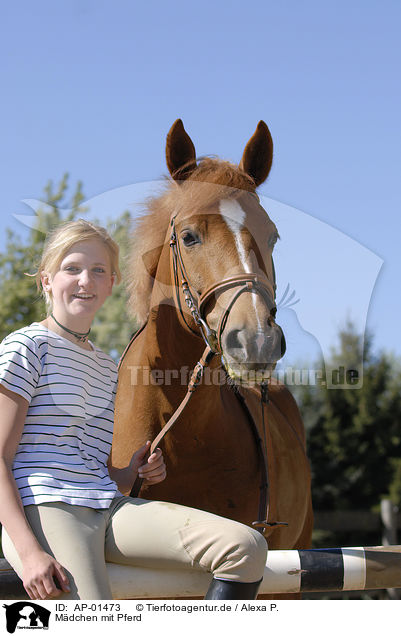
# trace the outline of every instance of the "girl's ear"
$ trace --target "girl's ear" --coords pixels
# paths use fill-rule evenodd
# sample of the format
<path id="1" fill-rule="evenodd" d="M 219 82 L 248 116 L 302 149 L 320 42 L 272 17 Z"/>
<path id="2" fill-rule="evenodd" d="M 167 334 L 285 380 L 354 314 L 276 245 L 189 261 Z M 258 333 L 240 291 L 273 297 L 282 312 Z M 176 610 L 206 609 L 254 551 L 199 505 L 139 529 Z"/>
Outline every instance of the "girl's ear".
<path id="1" fill-rule="evenodd" d="M 41 275 L 41 281 L 42 287 L 45 292 L 50 292 L 51 290 L 51 275 L 44 272 Z"/>

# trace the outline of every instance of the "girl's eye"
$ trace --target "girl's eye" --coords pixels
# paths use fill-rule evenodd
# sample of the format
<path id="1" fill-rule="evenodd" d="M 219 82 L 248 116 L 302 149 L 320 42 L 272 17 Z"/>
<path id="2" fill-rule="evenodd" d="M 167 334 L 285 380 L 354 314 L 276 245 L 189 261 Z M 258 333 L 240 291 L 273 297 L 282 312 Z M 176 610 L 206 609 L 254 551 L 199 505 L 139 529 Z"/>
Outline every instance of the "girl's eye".
<path id="1" fill-rule="evenodd" d="M 99 268 L 95 268 L 94 271 L 97 273 L 105 273 L 105 269 L 101 267 L 97 267 Z"/>
<path id="2" fill-rule="evenodd" d="M 182 234 L 182 240 L 184 244 L 186 247 L 190 247 L 198 243 L 200 243 L 200 239 L 199 238 L 194 232 L 186 231 Z"/>

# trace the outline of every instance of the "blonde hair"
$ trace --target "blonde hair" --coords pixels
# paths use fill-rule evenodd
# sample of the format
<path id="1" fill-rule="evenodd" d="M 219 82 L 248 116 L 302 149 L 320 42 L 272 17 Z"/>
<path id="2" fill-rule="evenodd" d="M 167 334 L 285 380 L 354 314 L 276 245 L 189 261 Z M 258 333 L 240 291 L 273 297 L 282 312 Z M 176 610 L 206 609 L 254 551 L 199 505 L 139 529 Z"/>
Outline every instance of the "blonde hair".
<path id="1" fill-rule="evenodd" d="M 107 230 L 88 221 L 83 219 L 79 219 L 65 223 L 59 226 L 49 233 L 46 239 L 40 262 L 36 273 L 34 274 L 38 290 L 41 291 L 46 303 L 47 308 L 51 310 L 52 302 L 50 294 L 42 288 L 41 281 L 41 277 L 43 273 L 55 274 L 59 267 L 67 251 L 74 245 L 79 242 L 94 239 L 101 241 L 106 248 L 110 258 L 111 270 L 115 278 L 116 283 L 120 283 L 122 278 L 119 266 L 119 248 L 116 242 L 112 239 Z"/>

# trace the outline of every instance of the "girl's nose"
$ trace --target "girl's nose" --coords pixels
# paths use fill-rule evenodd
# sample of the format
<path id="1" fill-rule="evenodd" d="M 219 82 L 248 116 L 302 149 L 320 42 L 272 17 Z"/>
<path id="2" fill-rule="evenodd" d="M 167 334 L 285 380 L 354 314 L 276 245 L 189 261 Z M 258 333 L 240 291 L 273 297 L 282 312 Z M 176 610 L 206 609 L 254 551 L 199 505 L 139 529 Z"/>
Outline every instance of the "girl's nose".
<path id="1" fill-rule="evenodd" d="M 87 286 L 91 281 L 91 276 L 89 271 L 85 269 L 83 269 L 80 274 L 79 279 L 79 284 L 82 286 Z"/>

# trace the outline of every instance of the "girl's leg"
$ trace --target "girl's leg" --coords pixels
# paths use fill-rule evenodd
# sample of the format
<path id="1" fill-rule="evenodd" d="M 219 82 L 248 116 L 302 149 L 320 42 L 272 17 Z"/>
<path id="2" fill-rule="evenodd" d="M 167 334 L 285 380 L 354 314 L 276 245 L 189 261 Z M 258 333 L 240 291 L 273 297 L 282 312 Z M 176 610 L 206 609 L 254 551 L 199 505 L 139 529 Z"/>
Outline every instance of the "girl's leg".
<path id="1" fill-rule="evenodd" d="M 258 532 L 240 523 L 199 510 L 171 503 L 121 497 L 115 499 L 109 511 L 110 516 L 106 532 L 105 554 L 107 561 L 130 565 L 159 568 L 196 568 L 213 573 L 215 578 L 248 583 L 258 581 L 263 577 L 267 551 L 266 541 Z"/>
<path id="2" fill-rule="evenodd" d="M 66 571 L 71 589 L 70 595 L 63 594 L 62 599 L 112 599 L 111 591 L 109 586 L 104 556 L 104 546 L 106 523 L 104 511 L 96 510 L 80 506 L 73 506 L 57 502 L 25 506 L 25 513 L 36 537 L 45 551 L 53 555 Z M 22 568 L 18 554 L 3 527 L 3 549 L 6 558 L 21 578 Z"/>

